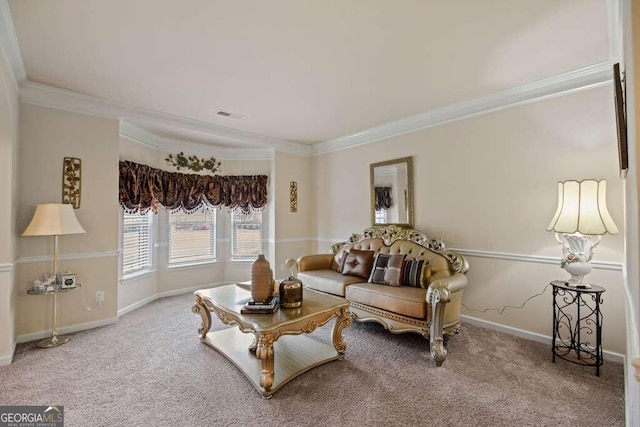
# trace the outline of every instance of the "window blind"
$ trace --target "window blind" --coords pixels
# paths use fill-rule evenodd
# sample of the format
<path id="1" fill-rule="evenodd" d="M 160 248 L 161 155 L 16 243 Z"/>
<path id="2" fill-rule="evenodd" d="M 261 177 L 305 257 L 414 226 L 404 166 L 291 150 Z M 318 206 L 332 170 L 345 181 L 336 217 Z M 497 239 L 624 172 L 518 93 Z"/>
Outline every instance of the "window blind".
<path id="1" fill-rule="evenodd" d="M 253 258 L 262 253 L 262 211 L 253 211 L 248 213 L 236 212 L 231 212 L 232 232 L 232 258 L 236 259 L 247 258 Z"/>
<path id="2" fill-rule="evenodd" d="M 190 214 L 174 213 L 169 213 L 169 265 L 197 263 L 211 261 L 215 261 L 216 257 L 216 210 L 203 210 L 203 212 Z"/>
<path id="3" fill-rule="evenodd" d="M 144 215 L 124 213 L 123 222 L 123 274 L 124 276 L 150 268 L 152 264 L 151 252 L 152 226 L 153 218 L 151 212 Z"/>

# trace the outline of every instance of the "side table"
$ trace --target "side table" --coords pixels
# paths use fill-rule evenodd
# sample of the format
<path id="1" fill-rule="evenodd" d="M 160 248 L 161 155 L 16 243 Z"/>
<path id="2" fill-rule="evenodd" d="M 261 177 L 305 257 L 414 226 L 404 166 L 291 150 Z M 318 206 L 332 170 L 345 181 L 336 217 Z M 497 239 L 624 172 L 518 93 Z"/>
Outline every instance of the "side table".
<path id="1" fill-rule="evenodd" d="M 49 348 L 58 346 L 70 341 L 70 336 L 58 336 L 57 329 L 57 301 L 58 293 L 66 292 L 81 287 L 82 285 L 78 283 L 72 288 L 59 288 L 57 287 L 53 290 L 44 292 L 40 292 L 30 289 L 26 292 L 31 295 L 53 295 L 53 324 L 51 337 L 39 342 L 37 345 L 38 348 Z"/>
<path id="2" fill-rule="evenodd" d="M 570 286 L 565 281 L 552 281 L 553 293 L 553 321 L 552 360 L 555 364 L 556 356 L 576 364 L 596 367 L 596 375 L 599 376 L 600 367 L 603 363 L 602 340 L 602 321 L 603 317 L 600 308 L 602 301 L 602 294 L 606 289 L 592 284 L 590 288 L 578 288 Z"/>

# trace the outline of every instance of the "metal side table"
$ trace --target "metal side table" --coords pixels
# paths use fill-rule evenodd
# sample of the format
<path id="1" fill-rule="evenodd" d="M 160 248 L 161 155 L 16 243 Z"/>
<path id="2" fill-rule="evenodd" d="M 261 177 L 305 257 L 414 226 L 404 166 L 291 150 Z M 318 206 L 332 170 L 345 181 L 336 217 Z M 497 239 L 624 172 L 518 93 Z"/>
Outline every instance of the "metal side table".
<path id="1" fill-rule="evenodd" d="M 596 367 L 596 376 L 600 375 L 600 367 L 603 363 L 602 340 L 602 314 L 600 310 L 604 288 L 594 285 L 589 288 L 578 288 L 570 286 L 565 281 L 552 281 L 553 293 L 553 323 L 552 360 L 555 364 L 556 356 L 576 364 Z"/>
<path id="2" fill-rule="evenodd" d="M 53 324 L 51 337 L 41 341 L 37 345 L 38 348 L 52 348 L 64 344 L 70 340 L 70 336 L 58 336 L 57 327 L 57 301 L 58 293 L 65 292 L 81 287 L 83 285 L 79 284 L 71 288 L 65 288 L 55 287 L 52 291 L 39 292 L 33 289 L 30 289 L 26 292 L 31 295 L 53 295 Z"/>

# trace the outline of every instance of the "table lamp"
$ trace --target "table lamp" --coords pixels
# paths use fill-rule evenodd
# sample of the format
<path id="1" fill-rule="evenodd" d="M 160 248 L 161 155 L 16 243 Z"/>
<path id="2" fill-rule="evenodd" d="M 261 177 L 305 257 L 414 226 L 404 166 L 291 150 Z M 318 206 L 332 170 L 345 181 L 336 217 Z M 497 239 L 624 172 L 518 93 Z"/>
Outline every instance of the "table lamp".
<path id="1" fill-rule="evenodd" d="M 562 246 L 563 257 L 560 266 L 572 275 L 568 282 L 569 286 L 580 288 L 590 288 L 589 284 L 584 281 L 584 276 L 592 271 L 591 261 L 593 254 L 593 249 L 600 243 L 602 235 L 606 233 L 617 234 L 618 229 L 608 211 L 606 203 L 606 180 L 586 179 L 588 180 L 558 182 L 558 206 L 556 212 L 548 226 L 546 231 L 555 231 L 556 238 Z"/>
<path id="2" fill-rule="evenodd" d="M 55 277 L 59 273 L 58 268 L 58 257 L 59 251 L 58 236 L 61 235 L 85 233 L 85 231 L 76 218 L 74 211 L 73 206 L 69 204 L 38 204 L 32 219 L 22 236 L 54 236 L 53 274 Z M 69 339 L 69 337 L 57 335 L 56 319 L 57 315 L 57 295 L 54 291 L 53 296 L 54 305 L 52 337 L 39 343 L 38 347 L 45 348 L 54 347 L 66 343 Z"/>

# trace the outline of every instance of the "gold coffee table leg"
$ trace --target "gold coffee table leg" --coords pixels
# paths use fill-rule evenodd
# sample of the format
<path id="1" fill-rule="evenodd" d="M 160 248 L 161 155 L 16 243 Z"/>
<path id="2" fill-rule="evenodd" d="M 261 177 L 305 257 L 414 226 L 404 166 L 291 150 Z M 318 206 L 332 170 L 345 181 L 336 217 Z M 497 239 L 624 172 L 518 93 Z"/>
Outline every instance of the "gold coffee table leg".
<path id="1" fill-rule="evenodd" d="M 340 354 L 344 354 L 346 349 L 346 344 L 342 336 L 342 332 L 344 328 L 352 324 L 352 319 L 348 307 L 340 308 L 340 313 L 336 320 L 334 325 L 332 338 L 333 344 L 335 348 Z"/>
<path id="2" fill-rule="evenodd" d="M 211 324 L 211 315 L 209 309 L 206 305 L 203 299 L 198 295 L 196 295 L 195 303 L 192 307 L 192 312 L 201 316 L 202 321 L 200 327 L 198 331 L 201 341 L 204 340 L 210 328 Z"/>
<path id="3" fill-rule="evenodd" d="M 273 335 L 260 335 L 258 338 L 258 343 L 256 351 L 256 357 L 260 359 L 262 367 L 260 378 L 260 385 L 264 390 L 268 392 L 273 384 L 274 378 L 274 347 L 273 345 L 275 340 Z"/>

